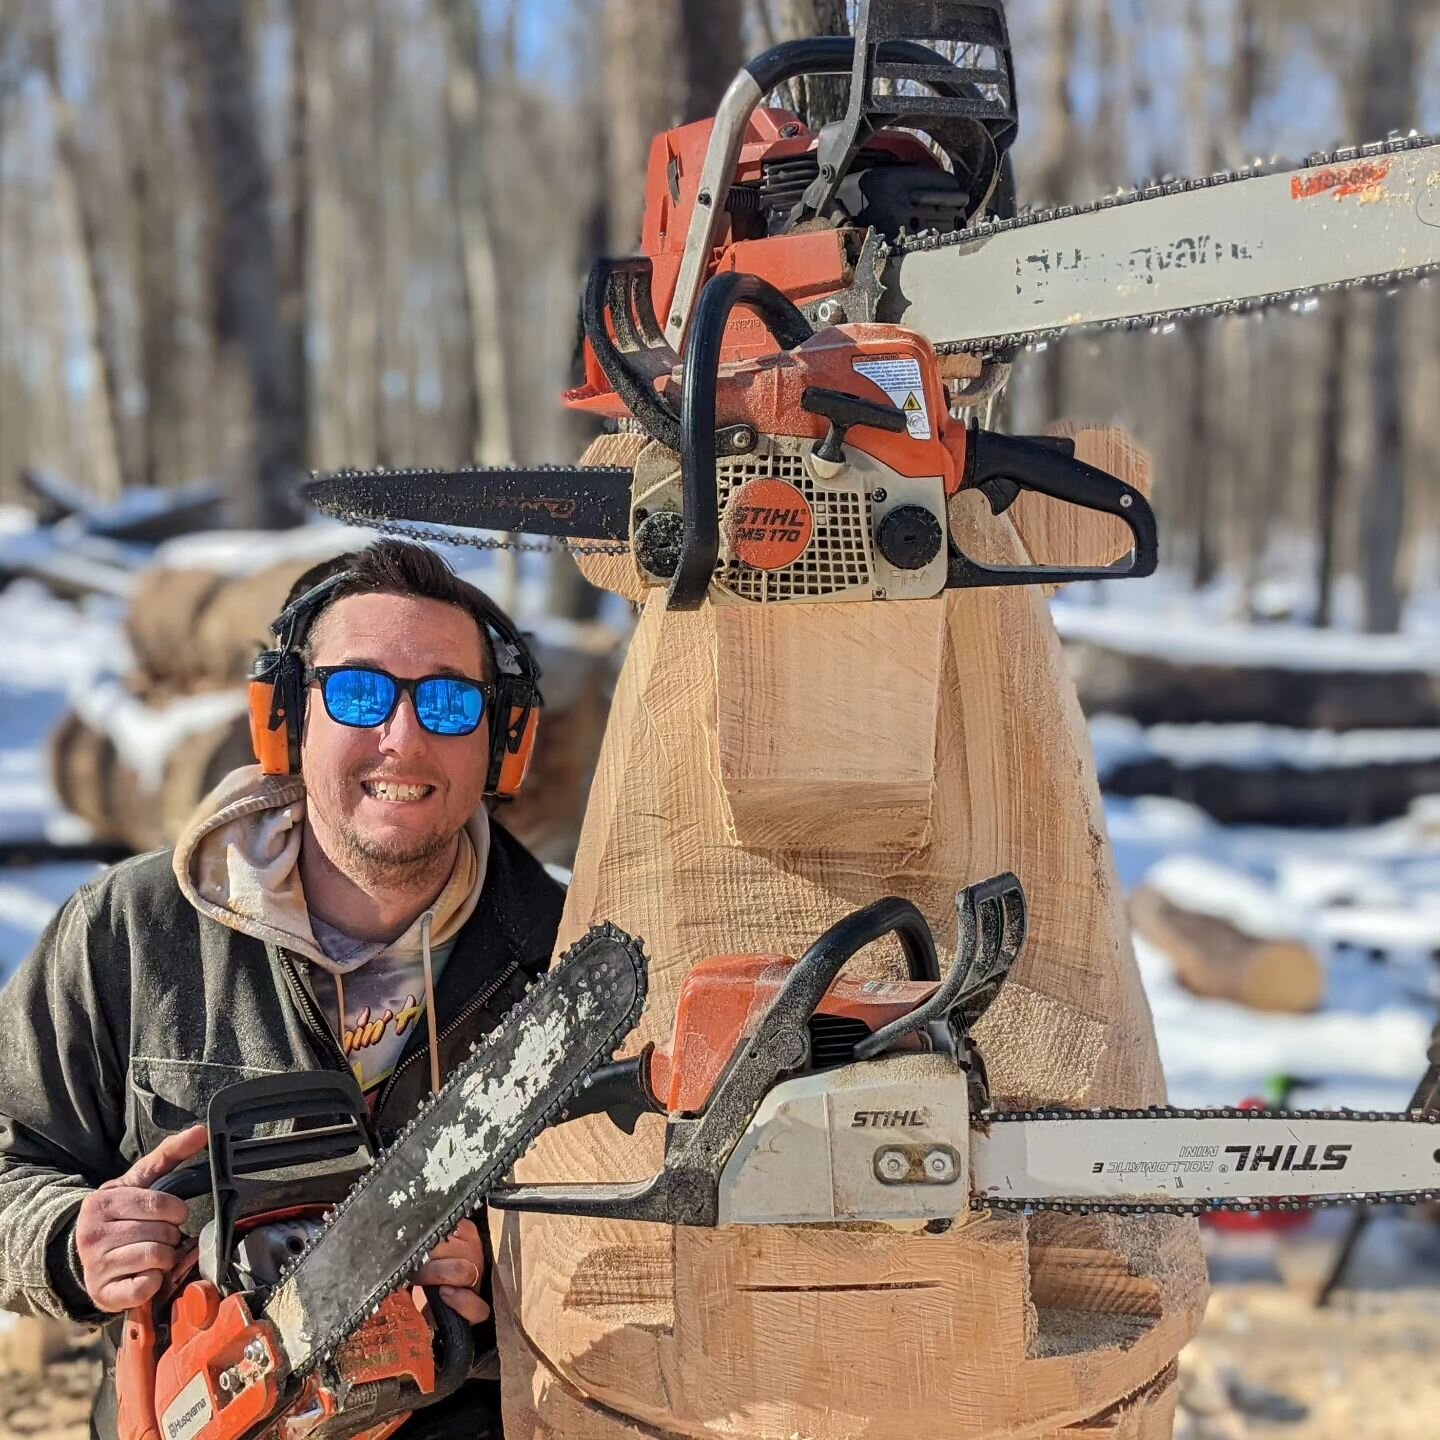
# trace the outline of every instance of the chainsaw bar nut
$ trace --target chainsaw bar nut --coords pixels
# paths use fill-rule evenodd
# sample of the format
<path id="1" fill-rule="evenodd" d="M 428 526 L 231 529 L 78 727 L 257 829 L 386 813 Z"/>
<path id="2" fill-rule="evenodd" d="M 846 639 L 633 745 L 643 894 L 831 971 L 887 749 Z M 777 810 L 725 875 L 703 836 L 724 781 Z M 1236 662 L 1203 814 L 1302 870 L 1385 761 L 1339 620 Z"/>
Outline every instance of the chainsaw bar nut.
<path id="1" fill-rule="evenodd" d="M 874 1174 L 884 1184 L 950 1184 L 960 1176 L 961 1168 L 958 1153 L 950 1145 L 893 1144 L 876 1151 L 874 1162 Z"/>

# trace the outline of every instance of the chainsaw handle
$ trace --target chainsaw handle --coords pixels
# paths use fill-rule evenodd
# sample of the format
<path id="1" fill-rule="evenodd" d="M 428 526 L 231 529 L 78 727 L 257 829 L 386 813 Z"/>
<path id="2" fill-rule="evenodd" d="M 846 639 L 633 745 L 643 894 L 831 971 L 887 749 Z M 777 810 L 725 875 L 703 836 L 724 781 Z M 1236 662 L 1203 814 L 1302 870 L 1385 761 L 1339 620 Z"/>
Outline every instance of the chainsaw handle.
<path id="1" fill-rule="evenodd" d="M 804 1039 L 808 1054 L 807 1022 L 842 969 L 862 949 L 886 935 L 895 933 L 905 952 L 911 980 L 939 981 L 940 973 L 932 932 L 916 905 L 900 897 L 887 896 L 849 914 L 828 928 L 794 964 L 746 1049 L 769 1048 L 779 1052 L 793 1047 L 781 1037 L 786 1030 Z M 788 1069 L 804 1062 L 804 1057 L 779 1069 Z"/>
<path id="2" fill-rule="evenodd" d="M 702 291 L 684 346 L 680 449 L 682 480 L 683 529 L 680 558 L 667 595 L 667 609 L 698 610 L 708 590 L 719 557 L 719 522 L 716 471 L 716 401 L 721 353 L 726 326 L 732 310 L 742 303 L 757 314 L 783 350 L 791 350 L 813 335 L 813 327 L 801 311 L 776 287 L 754 275 L 728 271 L 711 279 Z M 749 436 L 744 449 L 754 448 L 755 429 L 744 425 L 727 432 L 738 439 Z"/>
<path id="3" fill-rule="evenodd" d="M 1050 437 L 1018 437 L 972 427 L 968 433 L 962 488 L 981 488 L 997 515 L 1012 503 L 1019 489 L 1027 489 L 1082 508 L 1115 516 L 1125 523 L 1135 542 L 1130 566 L 986 566 L 953 549 L 947 581 L 948 588 L 1053 583 L 1092 579 L 1140 578 L 1154 572 L 1158 558 L 1158 539 L 1155 515 L 1143 493 L 1113 475 L 1074 457 L 1073 446 Z"/>

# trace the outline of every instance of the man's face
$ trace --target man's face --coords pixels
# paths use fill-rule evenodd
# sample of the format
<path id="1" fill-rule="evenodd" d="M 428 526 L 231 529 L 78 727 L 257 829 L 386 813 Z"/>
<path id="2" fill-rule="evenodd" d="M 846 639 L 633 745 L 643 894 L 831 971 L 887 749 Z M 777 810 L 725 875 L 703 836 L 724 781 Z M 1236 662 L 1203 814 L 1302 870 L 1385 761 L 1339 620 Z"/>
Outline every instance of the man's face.
<path id="1" fill-rule="evenodd" d="M 332 860 L 350 872 L 416 868 L 443 852 L 481 804 L 487 765 L 491 717 L 487 711 L 476 731 L 468 736 L 437 736 L 420 727 L 410 696 L 403 694 L 389 720 L 377 728 L 349 728 L 330 719 L 318 685 L 310 687 L 302 751 L 309 823 Z M 322 614 L 312 634 L 313 666 L 364 665 L 406 680 L 444 673 L 479 681 L 490 679 L 477 621 L 457 606 L 435 600 L 385 594 L 343 597 Z"/>

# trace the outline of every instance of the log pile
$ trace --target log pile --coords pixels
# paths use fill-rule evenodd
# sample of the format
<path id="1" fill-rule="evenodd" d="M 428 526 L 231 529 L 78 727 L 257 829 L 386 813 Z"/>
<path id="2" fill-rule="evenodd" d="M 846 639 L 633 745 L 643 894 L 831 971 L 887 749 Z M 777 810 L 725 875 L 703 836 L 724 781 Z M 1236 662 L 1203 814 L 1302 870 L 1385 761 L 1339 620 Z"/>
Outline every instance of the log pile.
<path id="1" fill-rule="evenodd" d="M 1196 805 L 1222 823 L 1327 827 L 1372 824 L 1403 815 L 1419 797 L 1440 792 L 1440 668 L 1406 642 L 1379 640 L 1365 655 L 1322 634 L 1296 636 L 1257 630 L 1214 633 L 1209 644 L 1167 643 L 1163 653 L 1154 635 L 1111 633 L 1078 614 L 1075 634 L 1067 636 L 1067 661 L 1085 712 L 1095 718 L 1100 780 L 1106 792 L 1123 796 L 1164 795 Z"/>
<path id="2" fill-rule="evenodd" d="M 198 800 L 230 770 L 251 762 L 244 677 L 295 581 L 318 557 L 306 554 L 237 576 L 203 568 L 152 567 L 136 576 L 125 626 L 135 666 L 124 682 L 86 697 L 63 717 L 50 738 L 50 763 L 54 787 L 64 807 L 88 822 L 98 839 L 142 851 L 170 844 Z M 545 860 L 565 864 L 573 854 L 618 662 L 619 637 L 608 625 L 548 625 L 536 644 L 546 705 L 526 793 L 504 811 L 503 822 Z"/>

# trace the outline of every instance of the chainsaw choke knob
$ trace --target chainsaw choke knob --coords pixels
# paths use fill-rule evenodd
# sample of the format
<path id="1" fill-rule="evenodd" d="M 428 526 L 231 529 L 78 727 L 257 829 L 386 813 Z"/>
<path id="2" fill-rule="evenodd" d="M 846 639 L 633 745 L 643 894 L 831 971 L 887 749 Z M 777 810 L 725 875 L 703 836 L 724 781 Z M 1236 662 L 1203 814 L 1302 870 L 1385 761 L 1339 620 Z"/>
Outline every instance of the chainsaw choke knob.
<path id="1" fill-rule="evenodd" d="M 634 554 L 639 565 L 650 574 L 665 579 L 673 577 L 679 564 L 683 540 L 684 524 L 683 517 L 677 512 L 666 510 L 652 513 L 645 518 L 636 529 L 634 539 Z"/>
<path id="2" fill-rule="evenodd" d="M 876 539 L 879 550 L 888 563 L 898 569 L 910 571 L 924 568 L 939 554 L 943 536 L 940 523 L 929 509 L 914 504 L 898 506 L 888 512 L 879 523 Z"/>

